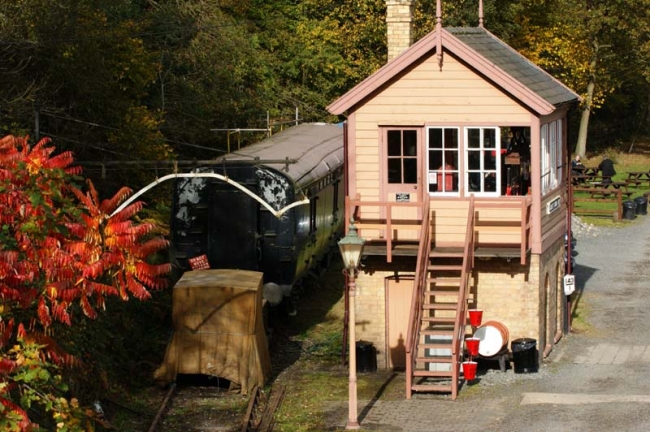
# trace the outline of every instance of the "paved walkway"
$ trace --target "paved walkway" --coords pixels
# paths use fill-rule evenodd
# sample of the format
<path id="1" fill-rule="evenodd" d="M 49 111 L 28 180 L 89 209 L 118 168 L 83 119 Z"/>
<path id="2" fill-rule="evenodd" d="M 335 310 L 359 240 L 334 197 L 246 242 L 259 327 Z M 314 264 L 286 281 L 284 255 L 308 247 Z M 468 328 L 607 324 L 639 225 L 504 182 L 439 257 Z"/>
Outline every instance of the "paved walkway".
<path id="1" fill-rule="evenodd" d="M 596 237 L 578 238 L 576 275 L 578 288 L 573 301 L 589 311 L 590 331 L 563 336 L 537 373 L 515 375 L 511 368 L 506 373 L 489 371 L 504 374 L 495 381 L 486 379 L 482 384 L 480 373 L 476 384 L 462 388 L 456 401 L 440 396 L 417 395 L 411 400 L 382 401 L 361 401 L 359 407 L 362 430 L 426 432 L 462 430 L 499 431 L 572 431 L 645 431 L 650 429 L 650 315 L 650 267 L 647 260 L 650 255 L 650 216 L 640 216 L 641 220 L 618 229 L 606 229 Z M 327 408 L 331 430 L 342 430 L 347 421 L 347 410 L 339 403 Z"/>

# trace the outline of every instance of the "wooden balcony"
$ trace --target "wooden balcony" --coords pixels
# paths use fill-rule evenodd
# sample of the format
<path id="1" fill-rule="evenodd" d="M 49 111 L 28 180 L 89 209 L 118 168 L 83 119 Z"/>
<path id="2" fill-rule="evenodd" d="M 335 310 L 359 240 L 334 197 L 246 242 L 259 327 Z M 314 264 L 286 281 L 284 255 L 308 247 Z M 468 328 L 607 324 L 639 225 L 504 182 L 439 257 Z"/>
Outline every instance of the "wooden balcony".
<path id="1" fill-rule="evenodd" d="M 366 238 L 365 255 L 385 256 L 387 262 L 392 262 L 394 256 L 416 257 L 418 253 L 418 246 L 425 203 L 376 201 L 365 201 L 358 197 L 354 198 L 346 197 L 346 220 L 353 218 L 361 236 Z M 512 260 L 518 259 L 523 266 L 530 252 L 531 232 L 531 206 L 532 200 L 530 196 L 510 196 L 495 198 L 474 198 L 475 215 L 473 219 L 474 247 L 474 256 L 480 258 L 502 258 Z M 431 227 L 431 255 L 462 252 L 465 246 L 469 200 L 455 198 L 448 200 L 429 200 Z"/>

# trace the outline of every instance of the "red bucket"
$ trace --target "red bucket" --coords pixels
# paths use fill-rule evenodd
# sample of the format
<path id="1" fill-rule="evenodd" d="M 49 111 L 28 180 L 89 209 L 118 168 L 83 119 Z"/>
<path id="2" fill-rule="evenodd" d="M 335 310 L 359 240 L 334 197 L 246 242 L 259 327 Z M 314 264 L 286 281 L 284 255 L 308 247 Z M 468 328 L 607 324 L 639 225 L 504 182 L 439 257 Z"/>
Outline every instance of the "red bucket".
<path id="1" fill-rule="evenodd" d="M 481 325 L 482 319 L 483 311 L 478 309 L 472 309 L 468 310 L 469 315 L 470 323 L 472 327 L 478 327 Z"/>
<path id="2" fill-rule="evenodd" d="M 466 338 L 465 341 L 469 355 L 474 356 L 478 355 L 479 351 L 479 347 L 480 339 L 476 338 Z"/>
<path id="3" fill-rule="evenodd" d="M 471 361 L 467 362 L 463 362 L 462 365 L 464 379 L 468 381 L 474 380 L 476 378 L 477 366 L 477 362 Z"/>

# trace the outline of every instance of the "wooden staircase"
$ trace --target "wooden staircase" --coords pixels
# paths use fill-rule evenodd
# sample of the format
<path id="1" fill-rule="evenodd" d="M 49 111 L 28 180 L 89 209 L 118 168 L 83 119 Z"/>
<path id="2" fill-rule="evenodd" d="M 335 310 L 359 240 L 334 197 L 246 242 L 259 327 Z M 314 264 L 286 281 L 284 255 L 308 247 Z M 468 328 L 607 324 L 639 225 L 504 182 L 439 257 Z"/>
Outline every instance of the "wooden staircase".
<path id="1" fill-rule="evenodd" d="M 472 197 L 469 207 L 466 241 L 463 249 L 454 248 L 433 250 L 430 241 L 430 222 L 424 217 L 416 273 L 416 288 L 413 295 L 407 342 L 406 364 L 407 364 L 406 394 L 409 399 L 413 392 L 436 392 L 451 393 L 452 400 L 456 398 L 460 381 L 460 364 L 463 359 L 463 342 L 465 337 L 469 278 L 473 265 L 474 255 L 473 229 L 474 201 Z"/>

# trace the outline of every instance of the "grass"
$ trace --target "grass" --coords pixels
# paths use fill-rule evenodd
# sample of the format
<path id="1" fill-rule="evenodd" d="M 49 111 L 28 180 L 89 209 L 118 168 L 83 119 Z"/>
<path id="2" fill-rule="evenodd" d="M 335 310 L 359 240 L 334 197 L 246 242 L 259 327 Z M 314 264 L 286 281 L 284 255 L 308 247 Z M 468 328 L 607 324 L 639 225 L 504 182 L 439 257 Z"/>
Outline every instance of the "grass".
<path id="1" fill-rule="evenodd" d="M 638 144 L 636 148 L 638 152 L 632 153 L 610 149 L 606 149 L 602 153 L 583 158 L 584 165 L 589 166 L 598 166 L 601 160 L 607 157 L 614 161 L 617 174 L 613 177 L 613 181 L 619 181 L 623 182 L 628 178 L 627 173 L 635 171 L 650 171 L 650 154 L 644 152 L 648 145 Z M 613 220 L 613 215 L 617 208 L 616 203 L 581 202 L 579 204 L 581 208 L 600 211 L 603 213 L 598 215 L 582 214 L 578 214 L 585 222 L 600 226 L 613 226 L 617 224 Z M 630 187 L 630 191 L 637 192 L 629 197 L 632 201 L 635 197 L 641 196 L 646 192 L 650 192 L 650 185 L 646 183 L 643 187 Z M 588 197 L 587 193 L 576 192 L 576 196 L 581 196 Z M 631 221 L 623 220 L 626 223 Z M 624 196 L 623 201 L 627 200 Z"/>
<path id="2" fill-rule="evenodd" d="M 593 330 L 593 328 L 588 321 L 591 310 L 588 300 L 582 295 L 574 296 L 571 315 L 571 331 L 578 333 L 587 333 Z"/>

